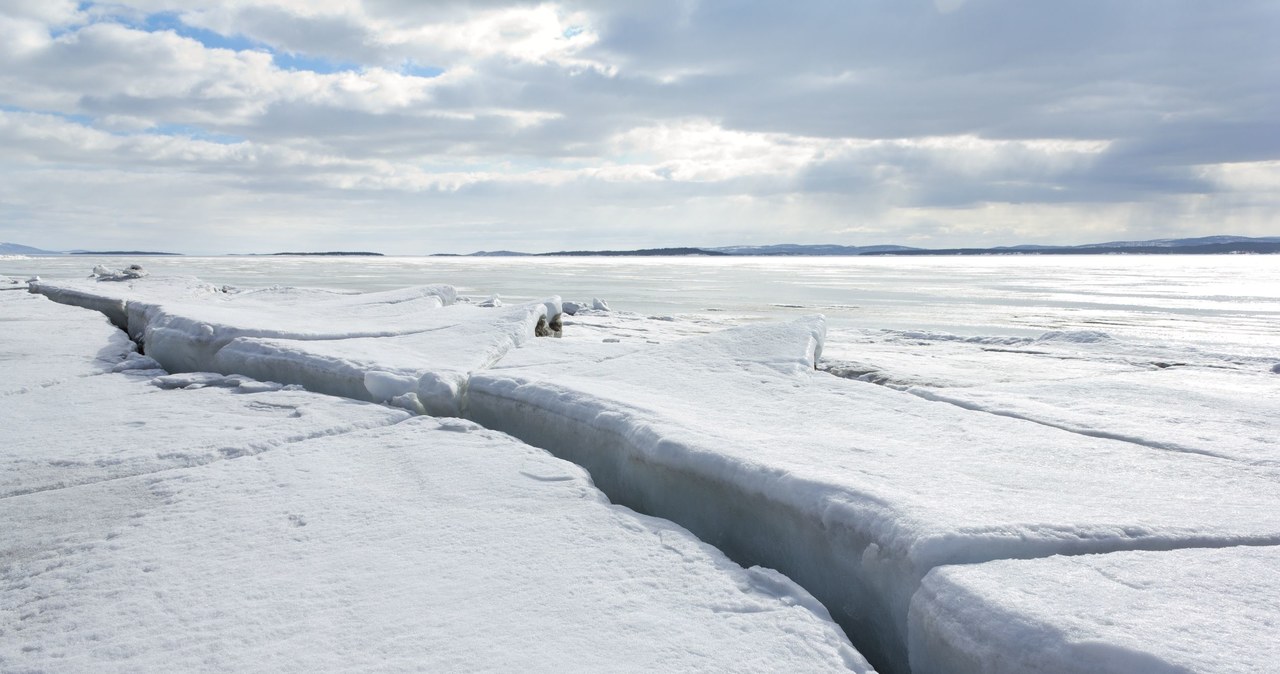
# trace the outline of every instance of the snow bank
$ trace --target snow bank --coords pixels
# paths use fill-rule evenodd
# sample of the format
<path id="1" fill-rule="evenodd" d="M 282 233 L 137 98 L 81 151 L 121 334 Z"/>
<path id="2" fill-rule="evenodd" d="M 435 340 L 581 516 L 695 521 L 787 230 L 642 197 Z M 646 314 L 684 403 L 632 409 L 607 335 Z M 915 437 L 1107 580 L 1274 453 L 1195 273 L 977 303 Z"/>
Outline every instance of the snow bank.
<path id="1" fill-rule="evenodd" d="M 1193 454 L 1180 454 L 1080 435 L 1019 420 L 968 411 L 871 384 L 845 380 L 812 370 L 822 344 L 823 320 L 812 318 L 788 324 L 746 326 L 641 351 L 568 370 L 556 366 L 491 370 L 473 375 L 469 390 L 469 416 L 583 465 L 613 500 L 680 523 L 736 558 L 780 569 L 812 591 L 846 627 L 862 651 L 891 670 L 907 671 L 906 630 L 909 602 L 922 577 L 937 565 L 1121 550 L 1280 543 L 1279 472 Z"/>
<path id="2" fill-rule="evenodd" d="M 1280 547 L 1134 552 L 937 567 L 926 576 L 910 611 L 911 663 L 914 671 L 995 674 L 1040 671 L 1067 674 L 1182 673 L 1189 672 L 1244 673 L 1273 671 L 1280 660 L 1280 574 Z"/>

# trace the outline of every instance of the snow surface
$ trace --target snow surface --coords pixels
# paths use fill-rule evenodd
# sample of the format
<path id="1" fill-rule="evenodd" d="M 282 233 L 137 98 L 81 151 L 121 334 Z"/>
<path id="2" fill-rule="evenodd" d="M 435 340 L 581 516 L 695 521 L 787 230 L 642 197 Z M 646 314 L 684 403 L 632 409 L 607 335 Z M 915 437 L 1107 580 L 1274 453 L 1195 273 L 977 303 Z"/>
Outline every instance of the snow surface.
<path id="1" fill-rule="evenodd" d="M 490 366 L 510 351 L 533 337 L 540 322 L 546 322 L 548 306 L 554 306 L 554 300 L 500 309 L 458 305 L 434 312 L 439 324 L 432 330 L 396 336 L 323 340 L 294 340 L 251 338 L 236 338 L 218 350 L 207 367 L 216 371 L 245 374 L 259 379 L 298 384 L 310 390 L 375 402 L 392 401 L 407 395 L 403 402 L 415 411 L 444 416 L 459 416 L 462 408 L 462 393 L 470 371 Z"/>
<path id="2" fill-rule="evenodd" d="M 912 393 L 977 410 L 1026 419 L 1079 433 L 1114 438 L 1167 450 L 1198 453 L 1251 463 L 1280 466 L 1280 388 L 1271 373 L 1182 366 L 1156 370 L 1102 375 L 1085 378 L 932 391 L 911 388 Z"/>
<path id="3" fill-rule="evenodd" d="M 37 289 L 69 302 L 113 312 L 167 364 L 250 374 L 359 399 L 383 401 L 419 412 L 461 414 L 549 449 L 587 468 L 614 500 L 685 525 L 738 560 L 780 568 L 827 604 L 862 649 L 888 671 L 906 671 L 919 643 L 939 650 L 914 663 L 916 672 L 945 671 L 954 651 L 948 625 L 915 610 L 945 568 L 994 569 L 972 619 L 1003 613 L 998 576 L 1016 579 L 1018 562 L 997 561 L 1107 552 L 1098 559 L 1184 554 L 1183 549 L 1280 544 L 1280 466 L 1276 465 L 1275 333 L 1251 306 L 1240 334 L 1219 335 L 1207 319 L 1184 331 L 1186 315 L 1135 312 L 1121 305 L 1071 312 L 1096 298 L 1046 287 L 1049 310 L 1032 304 L 1019 319 L 1038 332 L 952 334 L 936 327 L 880 329 L 840 327 L 827 339 L 821 318 L 707 332 L 756 319 L 749 314 L 639 315 L 553 300 L 508 309 L 475 305 L 438 307 L 419 290 L 364 294 L 285 288 L 246 291 L 181 280 L 140 282 L 44 282 Z M 1082 662 L 1137 670 L 1163 665 L 1169 638 L 1131 647 L 1119 631 L 1099 634 Z M 242 396 L 275 394 L 278 384 L 193 372 L 154 379 L 150 388 Z M 1234 628 L 1246 609 L 1217 597 L 1227 586 L 1206 586 L 1205 621 Z M 564 340 L 527 340 L 532 315 L 551 316 L 570 308 Z M 1179 311 L 1208 311 L 1212 301 L 1191 297 Z M 155 364 L 134 354 L 123 366 L 138 370 Z M 1048 596 L 1039 620 L 1060 600 Z M 942 599 L 936 615 L 957 610 Z"/>
<path id="4" fill-rule="evenodd" d="M 569 370 L 555 365 L 497 369 L 474 374 L 469 389 L 468 415 L 484 425 L 506 431 L 588 468 L 598 484 L 617 501 L 678 522 L 732 555 L 781 569 L 822 599 L 873 660 L 905 672 L 907 610 L 921 577 L 938 565 L 1134 549 L 1161 549 L 1280 543 L 1280 471 L 1201 455 L 1163 451 L 1130 443 L 1089 437 L 1021 420 L 981 413 L 813 370 L 824 337 L 821 318 L 747 326 L 638 351 Z"/>
<path id="5" fill-rule="evenodd" d="M 23 525 L 0 543 L 6 596 L 0 669 L 106 669 L 112 671 L 836 671 L 871 671 L 813 598 L 775 571 L 742 568 L 672 524 L 609 505 L 580 468 L 467 421 L 420 417 L 394 426 L 285 446 L 254 457 L 0 500 L 0 518 Z"/>
<path id="6" fill-rule="evenodd" d="M 1280 547 L 1236 547 L 1210 550 L 1198 549 L 999 561 L 973 565 L 937 567 L 926 576 L 911 605 L 911 663 L 915 671 L 994 674 L 1033 672 L 1095 674 L 1215 672 L 1224 674 L 1275 671 L 1280 652 Z"/>
<path id="7" fill-rule="evenodd" d="M 135 475 L 259 453 L 292 442 L 391 423 L 408 417 L 407 412 L 303 391 L 282 391 L 267 395 L 251 385 L 246 392 L 238 387 L 241 380 L 232 379 L 237 389 L 213 387 L 208 380 L 190 383 L 193 387 L 171 390 L 148 383 L 163 372 L 143 371 L 82 377 L 3 398 L 4 414 L 0 416 L 0 436 L 7 438 L 0 446 L 0 497 Z"/>
<path id="8" fill-rule="evenodd" d="M 1056 331 L 1033 338 L 1010 336 L 960 336 L 934 332 L 866 331 L 840 334 L 835 346 L 828 349 L 822 368 L 838 376 L 881 384 L 979 412 L 1016 417 L 1093 436 L 1119 439 L 1158 448 L 1275 465 L 1280 459 L 1280 396 L 1268 359 L 1113 336 L 1097 331 Z"/>
<path id="9" fill-rule="evenodd" d="M 55 305 L 40 297 L 20 292 L 0 292 L 0 361 L 3 365 L 4 376 L 0 378 L 0 400 L 7 401 L 6 396 L 108 371 L 135 348 L 130 340 L 100 315 L 88 312 L 70 312 L 74 318 L 69 318 L 66 308 Z M 58 334 L 58 339 L 49 339 L 52 334 Z M 50 368 L 49 361 L 57 364 Z"/>
<path id="10" fill-rule="evenodd" d="M 52 307 L 36 325 L 49 352 L 5 340 L 4 349 L 32 363 L 20 376 L 48 370 L 59 383 L 38 388 L 26 382 L 4 398 L 0 515 L 0 671 L 793 671 L 872 671 L 812 596 L 774 570 L 741 567 L 676 525 L 609 504 L 582 469 L 499 433 L 459 419 L 411 418 L 400 410 L 211 373 L 164 374 L 149 357 L 122 353 L 93 373 L 61 357 L 96 334 L 101 345 L 113 342 L 101 317 L 17 294 L 0 299 L 0 325 Z"/>
<path id="11" fill-rule="evenodd" d="M 451 286 L 437 285 L 361 294 L 312 289 L 277 287 L 249 290 L 215 286 L 189 278 L 122 279 L 100 274 L 95 281 L 33 283 L 33 290 L 60 302 L 101 311 L 145 345 L 146 353 L 171 372 L 212 371 L 305 386 L 309 390 L 374 402 L 394 402 L 413 411 L 455 416 L 461 413 L 462 395 L 468 371 L 489 366 L 533 335 L 555 331 L 561 311 L 559 297 L 514 307 L 453 305 L 457 294 Z"/>

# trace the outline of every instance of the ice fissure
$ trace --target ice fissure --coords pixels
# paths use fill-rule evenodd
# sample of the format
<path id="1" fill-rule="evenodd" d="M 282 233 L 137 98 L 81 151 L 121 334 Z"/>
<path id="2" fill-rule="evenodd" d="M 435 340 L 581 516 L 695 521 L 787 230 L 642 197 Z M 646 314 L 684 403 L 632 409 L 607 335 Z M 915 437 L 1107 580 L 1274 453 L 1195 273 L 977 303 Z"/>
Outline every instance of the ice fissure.
<path id="1" fill-rule="evenodd" d="M 741 567 L 676 525 L 608 503 L 581 468 L 465 419 L 431 417 L 236 375 L 196 372 L 169 374 L 138 354 L 108 321 L 24 295 L 0 300 L 0 360 L 9 365 L 0 387 L 13 392 L 0 419 L 0 496 L 0 520 L 9 525 L 0 542 L 0 670 L 90 670 L 106 662 L 123 671 L 376 670 L 602 671 L 623 669 L 690 671 L 844 671 L 873 674 L 873 670 L 810 594 L 772 569 Z"/>
<path id="2" fill-rule="evenodd" d="M 927 400 L 918 395 L 814 371 L 826 334 L 821 316 L 780 324 L 744 326 L 566 368 L 561 364 L 483 370 L 523 342 L 506 327 L 531 335 L 548 328 L 551 300 L 484 325 L 460 327 L 445 348 L 424 355 L 422 340 L 449 335 L 438 330 L 344 339 L 339 350 L 328 340 L 255 333 L 187 318 L 157 302 L 137 311 L 125 304 L 128 330 L 162 342 L 157 359 L 187 367 L 296 383 L 335 395 L 381 402 L 412 393 L 428 414 L 464 416 L 490 429 L 500 430 L 588 469 L 595 483 L 615 502 L 674 521 L 740 562 L 764 565 L 782 571 L 824 603 L 862 653 L 884 672 L 946 672 L 947 652 L 929 632 L 942 624 L 921 614 L 937 604 L 916 600 L 925 581 L 942 569 L 1010 561 L 1094 555 L 1280 545 L 1280 474 L 1276 470 L 1075 432 L 1031 420 Z M 478 342 L 487 345 L 460 365 L 449 361 Z M 80 306 L 117 311 L 117 306 L 97 299 Z M 236 334 L 212 350 L 210 338 L 229 331 Z"/>

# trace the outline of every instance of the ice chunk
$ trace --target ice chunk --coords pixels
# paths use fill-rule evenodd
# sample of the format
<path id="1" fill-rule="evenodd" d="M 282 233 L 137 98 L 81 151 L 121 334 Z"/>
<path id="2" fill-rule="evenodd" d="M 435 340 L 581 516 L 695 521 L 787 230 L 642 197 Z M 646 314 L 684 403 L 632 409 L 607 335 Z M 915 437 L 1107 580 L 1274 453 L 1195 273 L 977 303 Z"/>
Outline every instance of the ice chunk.
<path id="1" fill-rule="evenodd" d="M 0 520 L 13 525 L 0 540 L 0 604 L 22 608 L 23 619 L 10 621 L 0 645 L 0 664 L 14 670 L 83 670 L 110 661 L 112 668 L 131 671 L 213 670 L 236 671 L 872 671 L 810 595 L 775 571 L 740 567 L 678 527 L 607 503 L 582 469 L 467 421 L 417 418 L 398 425 L 290 445 L 254 457 L 0 500 Z M 188 414 L 203 410 L 181 402 Z"/>
<path id="2" fill-rule="evenodd" d="M 96 265 L 92 271 L 92 278 L 99 281 L 122 281 L 142 278 L 149 275 L 140 265 L 134 264 L 125 268 L 117 270 L 110 269 L 102 265 Z"/>
<path id="3" fill-rule="evenodd" d="M 1280 660 L 1280 574 L 1280 547 L 1235 547 L 1223 549 L 1193 549 L 1162 552 L 1130 552 L 940 567 L 928 573 L 912 602 L 910 614 L 911 665 L 914 672 L 1009 674 L 1036 671 L 1064 673 L 1193 672 L 1241 673 L 1271 671 Z"/>
<path id="4" fill-rule="evenodd" d="M 473 374 L 468 391 L 468 416 L 584 465 L 613 500 L 678 522 L 737 558 L 775 567 L 800 582 L 828 606 L 872 660 L 905 672 L 907 609 L 922 576 L 938 565 L 1107 551 L 1280 542 L 1280 471 L 1198 455 L 1162 451 L 929 401 L 884 387 L 837 378 L 812 369 L 822 345 L 823 321 L 808 319 L 788 324 L 752 325 L 658 346 L 576 368 L 554 365 L 494 370 Z"/>

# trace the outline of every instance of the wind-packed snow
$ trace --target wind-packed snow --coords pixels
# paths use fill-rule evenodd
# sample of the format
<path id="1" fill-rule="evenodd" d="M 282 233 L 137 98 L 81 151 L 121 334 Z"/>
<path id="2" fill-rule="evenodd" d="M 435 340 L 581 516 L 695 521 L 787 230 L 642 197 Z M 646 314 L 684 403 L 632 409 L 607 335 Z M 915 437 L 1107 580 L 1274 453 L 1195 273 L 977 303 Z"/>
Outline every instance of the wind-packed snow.
<path id="1" fill-rule="evenodd" d="M 492 370 L 473 375 L 469 391 L 469 415 L 484 425 L 510 432 L 588 468 L 600 486 L 622 503 L 677 521 L 731 554 L 779 568 L 811 590 L 843 621 L 865 652 L 905 672 L 907 608 L 922 576 L 937 565 L 1120 550 L 1280 543 L 1280 471 L 1194 454 L 1169 452 L 1124 442 L 1088 437 L 1026 421 L 972 411 L 812 370 L 823 341 L 823 320 L 812 318 L 791 323 L 746 326 L 635 352 L 576 368 L 549 366 Z"/>
<path id="2" fill-rule="evenodd" d="M 121 352 L 89 373 L 63 357 L 92 338 L 112 344 L 102 317 L 26 295 L 0 298 L 0 324 L 39 329 L 48 351 L 5 340 L 6 353 L 30 362 L 18 377 L 49 371 L 77 379 L 40 387 L 23 380 L 4 400 L 0 511 L 0 671 L 855 671 L 873 671 L 813 596 L 777 572 L 757 567 L 744 569 L 676 525 L 609 504 L 582 469 L 504 435 L 459 419 L 412 418 L 400 410 L 210 372 L 165 374 L 150 357 Z"/>
<path id="3" fill-rule="evenodd" d="M 1220 674 L 1276 671 L 1280 652 L 1280 547 L 1238 547 L 1160 552 L 1130 552 L 940 567 L 928 573 L 911 605 L 911 664 L 915 671 L 960 674 L 1020 674 L 1024 672 L 1099 674 L 1214 672 Z"/>

